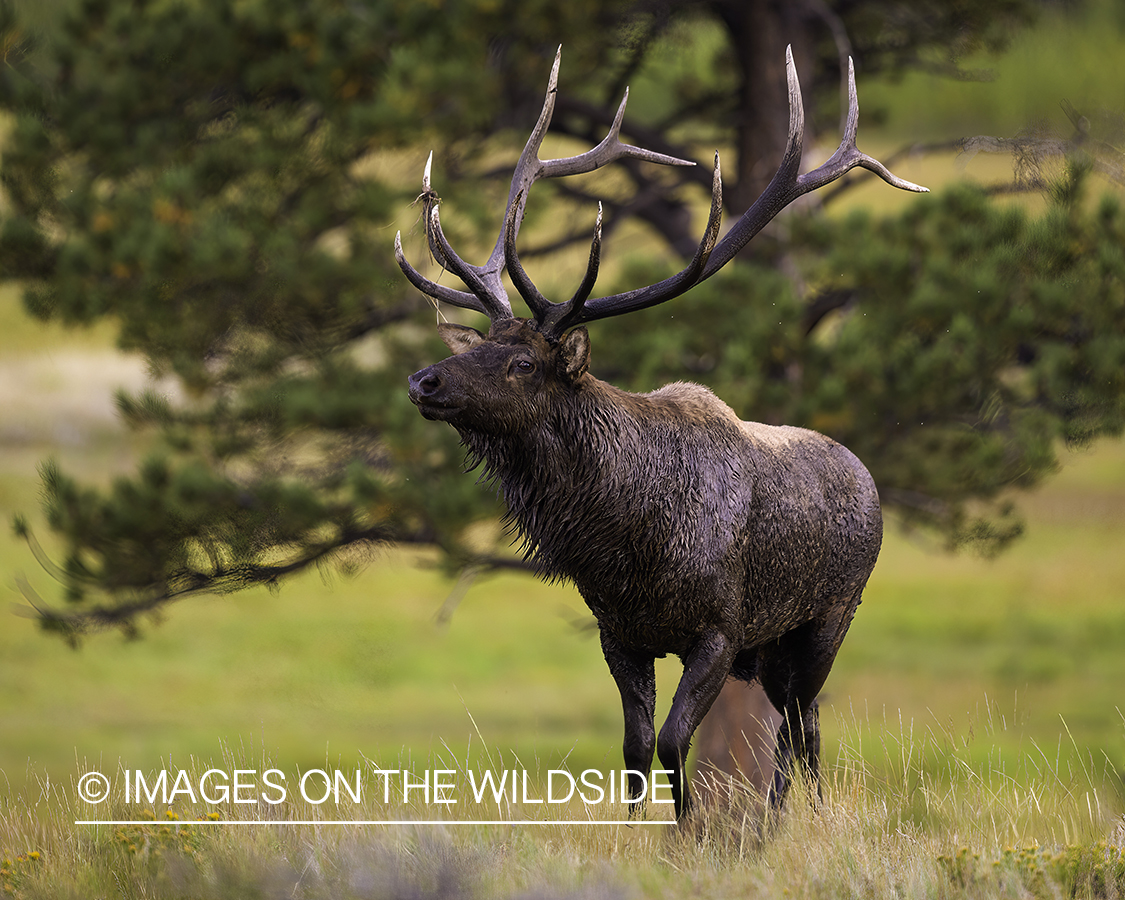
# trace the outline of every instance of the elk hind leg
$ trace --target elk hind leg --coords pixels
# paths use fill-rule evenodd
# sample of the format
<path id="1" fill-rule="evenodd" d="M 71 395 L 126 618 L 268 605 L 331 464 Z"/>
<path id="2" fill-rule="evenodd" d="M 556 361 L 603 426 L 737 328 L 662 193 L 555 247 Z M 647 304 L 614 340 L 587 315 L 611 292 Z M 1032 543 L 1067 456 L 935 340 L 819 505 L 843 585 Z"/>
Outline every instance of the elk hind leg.
<path id="1" fill-rule="evenodd" d="M 816 788 L 814 798 L 820 798 L 819 768 L 820 746 L 819 714 L 816 699 L 828 675 L 854 608 L 836 609 L 837 614 L 807 623 L 785 634 L 774 644 L 762 649 L 759 670 L 762 684 L 770 701 L 782 716 L 775 754 L 775 773 L 769 792 L 769 808 L 776 813 L 783 805 L 797 765 L 802 767 L 811 787 Z"/>
<path id="2" fill-rule="evenodd" d="M 787 708 L 777 735 L 777 748 L 775 752 L 775 771 L 768 795 L 768 808 L 775 813 L 779 811 L 784 803 L 798 767 L 802 769 L 810 787 L 815 789 L 814 800 L 821 799 L 819 776 L 820 737 L 817 702 L 813 700 L 803 707 L 797 703 Z"/>

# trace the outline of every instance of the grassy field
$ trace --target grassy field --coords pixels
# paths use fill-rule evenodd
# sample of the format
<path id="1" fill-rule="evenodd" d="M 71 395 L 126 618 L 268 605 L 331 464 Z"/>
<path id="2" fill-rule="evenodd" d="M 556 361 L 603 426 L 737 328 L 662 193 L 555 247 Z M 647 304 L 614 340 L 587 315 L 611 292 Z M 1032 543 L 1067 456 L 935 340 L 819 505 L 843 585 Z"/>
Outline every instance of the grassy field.
<path id="1" fill-rule="evenodd" d="M 742 797 L 735 806 L 677 827 L 651 813 L 629 822 L 608 805 L 572 803 L 549 808 L 503 803 L 439 809 L 416 797 L 411 803 L 387 802 L 375 791 L 343 807 L 290 797 L 269 809 L 180 803 L 156 810 L 114 799 L 99 807 L 100 825 L 75 823 L 90 815 L 71 785 L 40 782 L 29 792 L 0 799 L 0 846 L 23 848 L 0 859 L 0 890 L 21 897 L 235 898 L 256 897 L 351 898 L 589 898 L 710 896 L 924 898 L 969 897 L 1117 897 L 1125 888 L 1125 834 L 1099 802 L 1096 778 L 1072 776 L 1046 766 L 1017 782 L 992 768 L 975 766 L 954 746 L 944 755 L 952 777 L 916 779 L 908 760 L 898 772 L 875 772 L 858 757 L 841 754 L 828 769 L 823 799 L 816 808 L 803 801 L 800 784 L 781 820 L 763 835 L 755 797 Z M 208 765 L 229 772 L 240 766 L 261 771 L 271 760 L 230 753 L 186 766 L 193 782 Z M 466 824 L 491 815 L 515 824 Z M 444 760 L 462 780 L 472 770 Z M 920 747 L 909 740 L 901 746 L 905 758 Z"/>
<path id="2" fill-rule="evenodd" d="M 1083 3 L 1043 4 L 1037 26 L 1014 35 L 1009 47 L 1000 57 L 985 53 L 958 61 L 962 68 L 975 76 L 964 80 L 946 78 L 936 73 L 915 72 L 898 79 L 856 77 L 863 106 L 892 133 L 914 142 L 982 134 L 1005 137 L 1045 128 L 1068 138 L 1074 129 L 1059 107 L 1066 99 L 1096 127 L 1105 115 L 1118 122 L 1125 105 L 1125 89 L 1119 79 L 1106 77 L 1106 67 L 1120 57 L 1124 22 L 1122 6 L 1117 0 L 1089 0 Z"/>

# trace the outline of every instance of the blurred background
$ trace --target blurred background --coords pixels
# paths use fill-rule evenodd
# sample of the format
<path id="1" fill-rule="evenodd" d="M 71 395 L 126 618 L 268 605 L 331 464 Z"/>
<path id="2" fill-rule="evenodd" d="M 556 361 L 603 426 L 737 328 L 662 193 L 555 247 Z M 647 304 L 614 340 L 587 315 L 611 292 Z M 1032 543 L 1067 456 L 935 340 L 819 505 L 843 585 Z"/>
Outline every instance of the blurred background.
<path id="1" fill-rule="evenodd" d="M 568 295 L 581 277 L 597 200 L 606 206 L 603 292 L 654 282 L 681 267 L 704 227 L 713 152 L 721 151 L 729 222 L 771 178 L 785 140 L 784 46 L 792 44 L 807 107 L 806 164 L 822 162 L 839 141 L 842 65 L 853 56 L 861 106 L 859 147 L 934 193 L 919 198 L 859 174 L 821 191 L 778 220 L 724 273 L 666 306 L 590 325 L 595 373 L 625 388 L 648 391 L 674 379 L 707 383 L 745 419 L 812 426 L 851 447 L 874 473 L 888 514 L 885 550 L 821 699 L 827 758 L 856 752 L 877 769 L 913 738 L 1020 765 L 1095 766 L 1118 788 L 1125 765 L 1125 446 L 1125 216 L 1121 208 L 1125 138 L 1125 8 L 1116 2 L 821 0 L 524 2 L 186 3 L 63 1 L 0 6 L 5 63 L 0 72 L 0 577 L 0 768 L 10 789 L 100 766 L 154 768 L 238 752 L 288 768 L 482 757 L 533 767 L 620 767 L 621 709 L 587 609 L 571 586 L 541 584 L 522 570 L 492 490 L 468 473 L 453 430 L 421 419 L 406 398 L 405 377 L 446 354 L 432 327 L 439 317 L 484 327 L 477 315 L 433 306 L 406 285 L 392 257 L 395 231 L 417 266 L 428 258 L 415 200 L 430 150 L 445 231 L 465 259 L 481 261 L 498 234 L 511 169 L 537 116 L 556 46 L 563 45 L 559 103 L 543 156 L 577 153 L 602 137 L 626 84 L 631 89 L 624 139 L 701 163 L 690 171 L 624 163 L 568 183 L 540 183 L 532 196 L 520 254 L 543 293 Z M 662 717 L 680 671 L 675 659 L 658 668 Z M 754 726 L 737 704 L 721 713 L 749 734 Z"/>

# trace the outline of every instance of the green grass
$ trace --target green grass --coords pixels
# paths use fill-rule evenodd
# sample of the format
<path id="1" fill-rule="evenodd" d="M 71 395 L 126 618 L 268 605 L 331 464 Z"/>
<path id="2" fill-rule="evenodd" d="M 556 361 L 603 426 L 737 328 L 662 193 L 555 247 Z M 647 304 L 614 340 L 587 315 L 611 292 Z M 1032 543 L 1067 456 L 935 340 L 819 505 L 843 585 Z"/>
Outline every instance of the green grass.
<path id="1" fill-rule="evenodd" d="M 916 72 L 897 79 L 856 77 L 863 109 L 904 140 L 923 141 L 984 134 L 1010 138 L 1023 129 L 1046 123 L 1068 137 L 1073 128 L 1059 107 L 1064 99 L 1092 120 L 1104 113 L 1119 116 L 1125 111 L 1125 87 L 1119 78 L 1109 76 L 1119 61 L 1125 39 L 1125 16 L 1117 0 L 1090 0 L 1081 4 L 1043 5 L 1037 27 L 1015 33 L 1007 50 L 998 57 L 986 55 L 959 61 L 964 69 L 983 73 L 985 80 L 962 81 Z"/>

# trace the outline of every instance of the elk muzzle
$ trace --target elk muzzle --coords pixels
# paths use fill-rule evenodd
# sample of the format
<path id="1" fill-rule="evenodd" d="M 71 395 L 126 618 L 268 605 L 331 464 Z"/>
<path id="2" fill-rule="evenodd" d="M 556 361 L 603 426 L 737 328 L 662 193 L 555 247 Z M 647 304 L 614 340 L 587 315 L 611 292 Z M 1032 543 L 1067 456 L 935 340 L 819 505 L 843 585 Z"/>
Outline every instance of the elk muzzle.
<path id="1" fill-rule="evenodd" d="M 446 380 L 441 371 L 439 363 L 418 371 L 409 377 L 409 397 L 425 418 L 433 420 L 446 420 L 457 413 L 460 407 L 448 397 Z"/>

